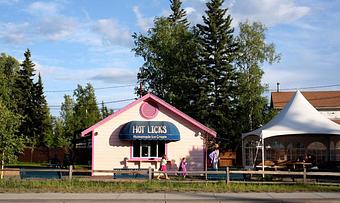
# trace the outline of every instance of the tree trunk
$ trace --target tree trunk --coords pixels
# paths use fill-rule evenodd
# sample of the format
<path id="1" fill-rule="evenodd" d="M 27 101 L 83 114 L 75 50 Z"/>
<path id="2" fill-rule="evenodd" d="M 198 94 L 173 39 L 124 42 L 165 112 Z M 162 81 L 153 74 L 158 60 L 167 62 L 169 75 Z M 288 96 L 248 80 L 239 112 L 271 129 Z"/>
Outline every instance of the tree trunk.
<path id="1" fill-rule="evenodd" d="M 34 147 L 31 147 L 30 160 L 31 164 L 33 161 L 33 159 Z"/>
<path id="2" fill-rule="evenodd" d="M 4 175 L 4 170 L 3 172 L 4 168 L 4 152 L 2 152 L 2 156 L 1 165 L 1 175 L 0 179 L 3 179 Z"/>

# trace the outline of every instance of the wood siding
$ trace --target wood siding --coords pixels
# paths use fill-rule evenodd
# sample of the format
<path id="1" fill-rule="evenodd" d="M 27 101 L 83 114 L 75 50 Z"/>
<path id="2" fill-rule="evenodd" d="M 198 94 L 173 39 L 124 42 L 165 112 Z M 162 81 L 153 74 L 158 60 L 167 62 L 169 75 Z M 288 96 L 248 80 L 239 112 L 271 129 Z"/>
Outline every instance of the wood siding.
<path id="1" fill-rule="evenodd" d="M 139 108 L 143 102 L 141 102 L 114 118 L 105 123 L 94 130 L 98 135 L 94 136 L 93 161 L 93 170 L 111 170 L 115 168 L 147 168 L 150 166 L 156 169 L 160 165 L 156 162 L 129 162 L 130 156 L 130 149 L 131 141 L 123 141 L 119 139 L 119 134 L 120 130 L 124 124 L 130 121 L 148 121 L 140 115 Z M 172 161 L 172 166 L 168 165 L 170 169 L 176 169 L 178 166 L 182 157 L 187 157 L 188 169 L 193 170 L 204 170 L 204 152 L 203 139 L 199 136 L 194 136 L 198 134 L 198 129 L 189 124 L 187 121 L 182 120 L 166 109 L 160 107 L 158 115 L 151 121 L 168 121 L 174 124 L 179 130 L 181 137 L 180 141 L 171 142 L 167 145 L 168 159 Z M 98 173 L 92 175 L 108 175 L 110 174 Z"/>

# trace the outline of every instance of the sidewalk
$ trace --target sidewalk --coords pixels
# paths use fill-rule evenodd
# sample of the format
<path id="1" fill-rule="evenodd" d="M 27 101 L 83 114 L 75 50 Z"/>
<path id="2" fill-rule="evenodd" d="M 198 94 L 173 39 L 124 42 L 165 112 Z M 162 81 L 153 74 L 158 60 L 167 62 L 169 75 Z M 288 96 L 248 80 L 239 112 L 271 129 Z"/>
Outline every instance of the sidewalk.
<path id="1" fill-rule="evenodd" d="M 193 202 L 197 203 L 202 202 L 252 202 L 340 202 L 340 193 L 321 193 L 317 192 L 307 193 L 303 192 L 299 193 L 178 193 L 166 193 L 163 192 L 159 193 L 4 193 L 0 194 L 0 202 L 188 202 Z"/>

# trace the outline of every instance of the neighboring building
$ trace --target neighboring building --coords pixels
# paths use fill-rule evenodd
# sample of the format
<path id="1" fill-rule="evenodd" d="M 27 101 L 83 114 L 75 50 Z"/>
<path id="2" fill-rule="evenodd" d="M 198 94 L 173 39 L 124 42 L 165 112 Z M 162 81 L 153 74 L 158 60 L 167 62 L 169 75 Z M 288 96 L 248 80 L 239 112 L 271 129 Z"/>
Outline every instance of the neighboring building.
<path id="1" fill-rule="evenodd" d="M 216 137 L 216 132 L 210 129 L 167 103 L 159 98 L 149 93 L 141 98 L 131 103 L 124 108 L 118 111 L 80 133 L 82 137 L 89 137 L 92 142 L 92 159 L 91 164 L 92 170 L 109 170 L 127 168 L 133 169 L 140 168 L 150 168 L 159 169 L 159 163 L 162 155 L 166 154 L 171 163 L 168 164 L 170 169 L 178 169 L 181 158 L 186 157 L 188 165 L 188 170 L 206 170 L 206 154 L 205 139 L 209 136 Z M 109 175 L 101 173 L 94 173 L 91 175 Z"/>
<path id="2" fill-rule="evenodd" d="M 340 91 L 308 91 L 304 92 L 301 92 L 306 99 L 323 115 L 333 121 L 339 124 L 340 124 Z M 272 92 L 271 95 L 271 108 L 273 108 L 279 110 L 283 109 L 284 107 L 291 98 L 293 96 L 294 92 Z"/>

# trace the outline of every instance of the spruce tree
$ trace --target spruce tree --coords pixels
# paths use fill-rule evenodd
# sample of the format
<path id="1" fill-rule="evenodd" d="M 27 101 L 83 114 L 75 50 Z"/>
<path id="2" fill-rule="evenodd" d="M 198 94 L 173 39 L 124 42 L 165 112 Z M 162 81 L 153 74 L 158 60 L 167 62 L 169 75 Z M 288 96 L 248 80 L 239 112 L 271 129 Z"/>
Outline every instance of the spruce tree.
<path id="1" fill-rule="evenodd" d="M 235 110 L 234 108 L 236 100 L 236 84 L 237 74 L 232 64 L 235 57 L 235 52 L 237 47 L 234 41 L 233 36 L 234 29 L 231 26 L 232 19 L 230 15 L 227 15 L 227 9 L 222 9 L 223 0 L 212 0 L 206 4 L 207 8 L 203 17 L 204 24 L 198 24 L 197 26 L 199 31 L 200 43 L 200 59 L 201 59 L 199 68 L 200 74 L 198 79 L 200 83 L 200 88 L 197 94 L 198 96 L 198 105 L 201 109 L 198 110 L 199 115 L 201 116 L 200 120 L 217 131 L 218 136 L 224 139 L 223 143 L 229 148 L 234 148 L 234 137 L 239 136 L 233 127 L 235 123 Z"/>
<path id="2" fill-rule="evenodd" d="M 171 5 L 170 6 L 172 12 L 168 18 L 173 24 L 177 24 L 180 23 L 186 26 L 190 25 L 189 24 L 188 21 L 186 17 L 186 11 L 181 7 L 182 3 L 181 0 L 170 0 Z"/>
<path id="3" fill-rule="evenodd" d="M 37 137 L 38 141 L 38 144 L 42 146 L 47 144 L 49 139 L 51 139 L 52 133 L 52 118 L 50 114 L 46 99 L 44 95 L 42 81 L 40 73 L 38 76 L 38 80 L 34 85 L 33 99 L 34 105 L 33 120 L 34 118 L 34 128 L 35 132 L 33 134 Z"/>
<path id="4" fill-rule="evenodd" d="M 35 103 L 34 102 L 34 86 L 33 79 L 35 75 L 34 72 L 34 68 L 35 64 L 31 60 L 31 54 L 28 48 L 24 54 L 25 58 L 23 62 L 21 63 L 21 67 L 19 71 L 19 76 L 15 83 L 15 91 L 14 99 L 17 104 L 17 111 L 23 118 L 19 129 L 18 134 L 26 139 L 26 145 L 31 148 L 31 156 L 33 153 L 34 148 L 38 145 L 39 141 L 37 138 L 35 121 L 34 116 Z"/>
<path id="5" fill-rule="evenodd" d="M 103 100 L 101 104 L 101 110 L 100 108 L 101 114 L 101 119 L 103 119 L 110 115 L 110 112 L 109 112 L 107 107 L 105 105 Z"/>

